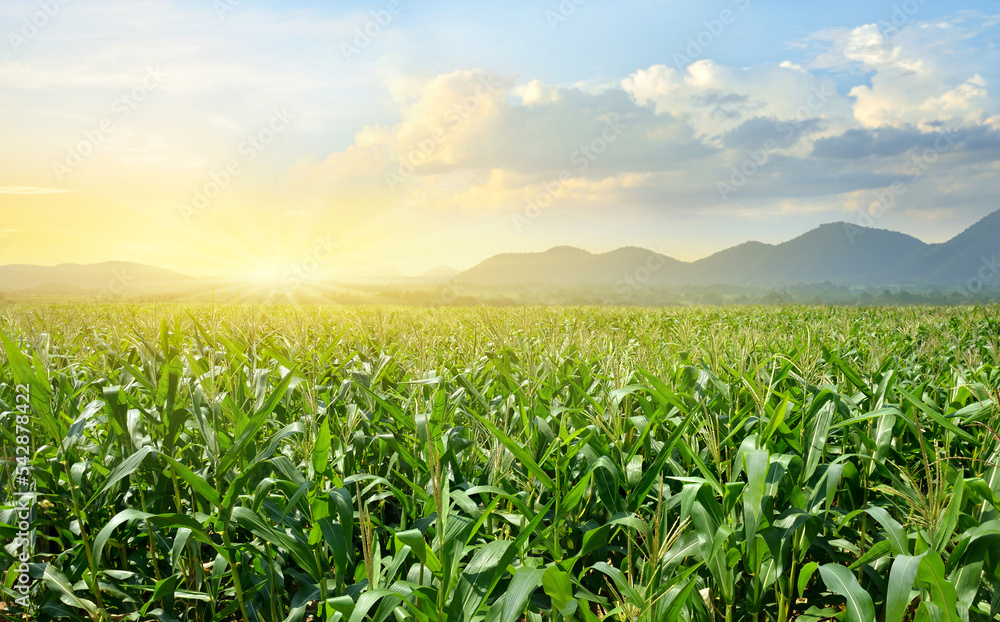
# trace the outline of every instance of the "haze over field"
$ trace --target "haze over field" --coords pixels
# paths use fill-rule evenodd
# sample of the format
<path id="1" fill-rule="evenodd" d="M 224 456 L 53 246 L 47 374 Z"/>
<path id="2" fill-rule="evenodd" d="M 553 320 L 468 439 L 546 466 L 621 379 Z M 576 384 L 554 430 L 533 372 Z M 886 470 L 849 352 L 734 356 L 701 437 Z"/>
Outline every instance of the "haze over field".
<path id="1" fill-rule="evenodd" d="M 753 239 L 774 246 L 830 222 L 892 230 L 930 244 L 944 243 L 1000 207 L 1000 112 L 996 103 L 1000 76 L 1000 14 L 993 2 L 768 3 L 743 0 L 644 2 L 510 2 L 495 7 L 454 1 L 428 3 L 149 0 L 134 3 L 13 0 L 0 7 L 0 238 L 0 265 L 133 261 L 191 275 L 268 281 L 306 262 L 356 276 L 452 276 L 494 255 L 571 246 L 598 253 L 640 246 L 689 263 Z M 914 271 L 932 272 L 943 259 L 917 252 L 924 263 L 887 276 L 902 282 Z M 752 246 L 733 251 L 755 258 L 769 247 Z"/>
<path id="2" fill-rule="evenodd" d="M 1000 291 L 1000 209 L 943 244 L 927 244 L 903 233 L 831 222 L 777 245 L 749 241 L 694 262 L 684 262 L 646 248 L 626 247 L 599 254 L 566 245 L 535 253 L 506 253 L 493 256 L 463 272 L 441 265 L 419 276 L 407 277 L 392 265 L 369 266 L 367 270 L 325 270 L 320 261 L 300 261 L 284 272 L 274 272 L 272 280 L 199 278 L 129 261 L 49 266 L 19 265 L 0 266 L 0 295 L 22 299 L 69 298 L 192 300 L 245 298 L 278 302 L 389 302 L 439 306 L 456 303 L 463 293 L 489 293 L 492 298 L 465 298 L 463 304 L 483 302 L 502 305 L 517 301 L 500 295 L 533 289 L 543 297 L 520 302 L 558 302 L 551 294 L 573 288 L 590 293 L 590 297 L 571 301 L 608 304 L 673 302 L 669 288 L 702 288 L 710 295 L 695 296 L 695 302 L 721 304 L 727 300 L 718 294 L 728 290 L 731 303 L 733 288 L 798 289 L 798 297 L 778 298 L 780 302 L 810 301 L 829 302 L 865 302 L 857 290 L 888 287 L 935 293 L 934 297 L 884 301 L 899 303 L 963 303 L 982 295 L 994 299 Z M 646 294 L 648 298 L 636 300 L 635 294 Z"/>

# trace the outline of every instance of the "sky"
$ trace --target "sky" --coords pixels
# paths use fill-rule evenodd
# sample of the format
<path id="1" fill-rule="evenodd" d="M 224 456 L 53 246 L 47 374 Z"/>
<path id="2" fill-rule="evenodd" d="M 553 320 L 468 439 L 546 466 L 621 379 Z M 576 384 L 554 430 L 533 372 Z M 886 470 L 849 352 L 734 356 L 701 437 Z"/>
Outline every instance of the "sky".
<path id="1" fill-rule="evenodd" d="M 265 0 L 5 0 L 0 13 L 0 265 L 126 260 L 158 265 L 196 276 L 267 274 L 310 257 L 321 257 L 336 274 L 419 273 L 443 264 L 463 270 L 496 253 L 540 251 L 563 244 L 601 252 L 638 245 L 688 262 L 751 239 L 779 243 L 825 223 L 839 221 L 900 231 L 930 242 L 943 242 L 1000 206 L 1000 4 L 993 2 L 892 1 L 624 0 L 298 2 Z"/>

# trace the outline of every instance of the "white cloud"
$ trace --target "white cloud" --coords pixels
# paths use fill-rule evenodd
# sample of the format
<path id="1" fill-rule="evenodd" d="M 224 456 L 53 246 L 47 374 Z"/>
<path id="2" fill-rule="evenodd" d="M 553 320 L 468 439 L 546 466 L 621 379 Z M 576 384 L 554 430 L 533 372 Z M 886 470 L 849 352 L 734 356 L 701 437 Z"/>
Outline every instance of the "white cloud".
<path id="1" fill-rule="evenodd" d="M 973 35 L 964 25 L 967 20 L 964 16 L 946 24 L 911 24 L 886 38 L 878 25 L 871 24 L 850 28 L 829 29 L 816 34 L 812 39 L 825 47 L 813 62 L 813 67 L 871 74 L 869 85 L 858 85 L 848 93 L 855 99 L 853 115 L 856 121 L 866 127 L 914 125 L 928 131 L 940 125 L 957 126 L 969 122 L 980 122 L 990 115 L 986 112 L 996 103 L 989 93 L 987 80 L 968 66 L 966 60 L 941 51 L 959 48 L 956 43 Z"/>
<path id="2" fill-rule="evenodd" d="M 523 104 L 527 106 L 541 104 L 557 103 L 561 98 L 557 89 L 553 87 L 544 85 L 541 81 L 536 79 L 531 81 L 527 86 L 515 89 L 514 93 L 521 96 Z"/>
<path id="3" fill-rule="evenodd" d="M 543 84 L 539 79 L 517 88 L 510 79 L 472 70 L 440 75 L 425 82 L 417 97 L 400 106 L 401 121 L 393 125 L 366 125 L 347 148 L 333 153 L 307 174 L 329 181 L 355 181 L 363 178 L 405 189 L 407 200 L 483 208 L 514 205 L 540 185 L 562 176 L 573 179 L 564 183 L 565 197 L 591 201 L 595 195 L 585 188 L 593 186 L 594 192 L 605 192 L 614 187 L 618 176 L 683 168 L 712 152 L 680 117 L 655 114 L 651 109 L 639 106 L 621 87 L 595 92 Z M 446 187 L 448 195 L 433 200 L 433 193 Z"/>
<path id="4" fill-rule="evenodd" d="M 872 87 L 855 87 L 850 96 L 839 93 L 830 73 L 792 62 L 739 68 L 702 60 L 681 71 L 660 64 L 636 71 L 615 85 L 598 90 L 549 85 L 536 78 L 515 86 L 510 79 L 491 80 L 483 71 L 457 71 L 416 82 L 405 81 L 407 95 L 395 97 L 401 121 L 390 125 L 368 125 L 356 133 L 353 143 L 310 169 L 310 174 L 333 182 L 383 182 L 387 173 L 398 180 L 397 197 L 401 204 L 465 210 L 524 209 L 525 204 L 548 192 L 554 202 L 581 208 L 591 205 L 644 205 L 659 209 L 763 209 L 773 201 L 797 201 L 794 211 L 828 210 L 835 197 L 853 197 L 893 183 L 895 156 L 879 156 L 862 164 L 864 139 L 856 157 L 823 156 L 812 153 L 815 141 L 884 124 L 889 117 L 929 132 L 937 119 L 959 119 L 965 123 L 998 122 L 976 111 L 988 95 L 988 81 L 977 73 L 950 87 L 930 51 L 912 55 L 903 35 L 891 46 L 875 41 L 878 31 L 863 27 L 822 36 L 838 42 L 843 66 L 863 67 L 873 73 Z M 778 146 L 743 189 L 722 201 L 716 185 L 730 177 L 768 137 L 778 139 Z M 580 169 L 571 164 L 579 149 L 598 137 L 608 118 L 620 118 L 629 127 L 620 142 Z M 944 178 L 962 159 L 940 165 L 931 175 Z M 782 122 L 795 122 L 799 130 L 790 138 L 779 133 Z M 565 171 L 568 175 L 555 194 L 545 189 Z M 930 198 L 940 195 L 933 184 L 925 183 Z M 905 89 L 917 87 L 918 94 L 907 100 Z"/>
<path id="5" fill-rule="evenodd" d="M 785 62 L 777 66 L 761 66 L 746 68 L 734 68 L 720 65 L 708 59 L 692 63 L 684 72 L 662 65 L 657 65 L 637 71 L 621 82 L 623 87 L 640 105 L 653 105 L 657 113 L 679 115 L 690 122 L 699 135 L 718 136 L 735 128 L 751 117 L 770 117 L 782 119 L 825 118 L 828 126 L 842 125 L 843 120 L 850 118 L 850 102 L 839 94 L 831 78 L 818 76 L 793 63 Z"/>

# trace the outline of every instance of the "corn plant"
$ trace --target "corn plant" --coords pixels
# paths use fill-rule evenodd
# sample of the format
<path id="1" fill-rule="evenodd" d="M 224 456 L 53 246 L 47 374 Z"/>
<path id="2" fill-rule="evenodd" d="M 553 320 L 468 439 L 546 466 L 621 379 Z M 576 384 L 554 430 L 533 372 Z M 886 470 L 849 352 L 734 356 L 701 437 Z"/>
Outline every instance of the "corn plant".
<path id="1" fill-rule="evenodd" d="M 437 621 L 616 620 L 724 622 L 986 620 L 1000 617 L 1000 357 L 996 308 L 922 309 L 723 308 L 647 309 L 587 308 L 431 309 L 363 307 L 96 305 L 36 306 L 0 305 L 0 427 L 4 496 L 0 516 L 3 615 L 12 619 L 59 620 Z M 30 456 L 14 451 L 30 435 Z"/>

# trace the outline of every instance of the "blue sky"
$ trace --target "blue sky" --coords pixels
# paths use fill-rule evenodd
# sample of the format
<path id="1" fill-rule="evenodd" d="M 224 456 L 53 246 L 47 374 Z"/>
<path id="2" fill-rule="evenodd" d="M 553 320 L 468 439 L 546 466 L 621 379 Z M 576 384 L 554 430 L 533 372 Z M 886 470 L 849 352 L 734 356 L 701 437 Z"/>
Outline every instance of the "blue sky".
<path id="1" fill-rule="evenodd" d="M 291 260 L 330 231 L 342 242 L 333 271 L 392 265 L 412 274 L 444 262 L 463 269 L 496 252 L 541 250 L 564 243 L 601 251 L 634 244 L 690 261 L 749 239 L 777 243 L 826 222 L 843 221 L 904 231 L 927 241 L 943 241 L 997 208 L 1000 150 L 1000 9 L 995 2 L 791 2 L 670 0 L 551 2 L 280 2 L 265 0 L 9 1 L 0 8 L 0 234 L 0 263 L 131 259 L 200 274 L 248 271 Z M 245 150 L 246 139 L 263 133 L 283 109 L 291 119 L 264 146 Z M 233 162 L 240 170 L 194 212 L 192 205 Z M 114 104 L 145 82 L 151 86 L 123 119 Z M 81 147 L 104 120 L 114 120 L 114 128 Z M 365 27 L 376 36 L 357 39 Z"/>

